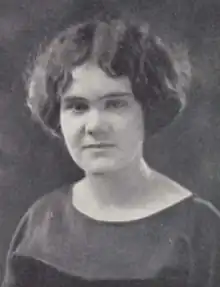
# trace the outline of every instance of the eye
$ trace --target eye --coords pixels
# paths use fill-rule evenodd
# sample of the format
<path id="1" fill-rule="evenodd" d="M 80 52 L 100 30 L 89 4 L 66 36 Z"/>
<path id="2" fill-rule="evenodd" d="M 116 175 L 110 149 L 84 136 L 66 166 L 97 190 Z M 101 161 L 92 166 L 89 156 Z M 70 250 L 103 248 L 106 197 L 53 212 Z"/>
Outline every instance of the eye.
<path id="1" fill-rule="evenodd" d="M 88 104 L 86 102 L 80 101 L 82 102 L 78 101 L 78 103 L 76 100 L 76 102 L 72 104 L 72 110 L 77 113 L 81 113 L 86 112 L 89 108 Z"/>
<path id="2" fill-rule="evenodd" d="M 107 100 L 105 104 L 105 108 L 108 109 L 118 109 L 128 106 L 128 102 L 124 100 L 120 99 L 110 99 L 112 100 Z"/>
<path id="3" fill-rule="evenodd" d="M 83 100 L 75 99 L 71 99 L 71 101 L 66 101 L 64 104 L 64 108 L 67 110 L 69 110 L 75 113 L 82 113 L 86 112 L 89 108 L 89 106 L 87 102 Z"/>

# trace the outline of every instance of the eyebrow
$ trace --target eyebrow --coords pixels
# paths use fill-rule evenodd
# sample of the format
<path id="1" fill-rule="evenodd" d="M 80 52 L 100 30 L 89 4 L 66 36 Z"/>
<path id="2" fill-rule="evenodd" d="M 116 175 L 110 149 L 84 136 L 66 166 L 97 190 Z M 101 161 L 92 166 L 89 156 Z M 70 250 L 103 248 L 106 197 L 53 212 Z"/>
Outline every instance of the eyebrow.
<path id="1" fill-rule="evenodd" d="M 112 93 L 106 94 L 100 97 L 100 99 L 106 98 L 110 98 L 123 97 L 132 96 L 132 93 L 126 92 L 114 92 L 116 93 Z"/>
<path id="2" fill-rule="evenodd" d="M 130 97 L 134 94 L 127 92 L 117 92 L 113 93 L 109 93 L 102 96 L 98 97 L 98 99 L 108 99 L 122 97 Z M 66 102 L 66 101 L 68 102 L 74 100 L 79 100 L 86 101 L 90 100 L 80 95 L 74 94 L 70 95 L 68 95 L 62 99 Z"/>

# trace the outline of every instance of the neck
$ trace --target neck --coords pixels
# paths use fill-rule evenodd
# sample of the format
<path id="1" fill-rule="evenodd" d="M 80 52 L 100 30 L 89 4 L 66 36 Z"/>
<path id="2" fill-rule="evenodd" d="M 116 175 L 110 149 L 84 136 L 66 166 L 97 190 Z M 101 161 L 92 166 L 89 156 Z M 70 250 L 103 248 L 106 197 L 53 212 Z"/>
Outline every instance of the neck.
<path id="1" fill-rule="evenodd" d="M 118 206 L 134 204 L 138 201 L 140 202 L 145 195 L 146 197 L 147 182 L 150 175 L 151 171 L 143 159 L 139 159 L 139 160 L 122 169 L 104 174 L 86 174 L 85 181 L 87 187 L 92 193 L 92 195 L 95 199 L 100 205 L 113 206 Z"/>

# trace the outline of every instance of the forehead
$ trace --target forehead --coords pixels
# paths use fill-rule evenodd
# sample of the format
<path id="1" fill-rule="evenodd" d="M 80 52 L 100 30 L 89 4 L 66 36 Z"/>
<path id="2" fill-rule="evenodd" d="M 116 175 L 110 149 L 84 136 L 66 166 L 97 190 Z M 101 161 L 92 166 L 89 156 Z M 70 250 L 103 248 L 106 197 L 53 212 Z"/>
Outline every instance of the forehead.
<path id="1" fill-rule="evenodd" d="M 121 77 L 113 78 L 109 76 L 100 68 L 96 65 L 87 63 L 75 68 L 72 72 L 73 82 L 67 93 L 71 96 L 78 95 L 76 96 L 81 96 L 90 98 L 99 97 L 103 96 L 107 94 L 128 93 L 132 93 L 131 84 L 127 77 Z"/>

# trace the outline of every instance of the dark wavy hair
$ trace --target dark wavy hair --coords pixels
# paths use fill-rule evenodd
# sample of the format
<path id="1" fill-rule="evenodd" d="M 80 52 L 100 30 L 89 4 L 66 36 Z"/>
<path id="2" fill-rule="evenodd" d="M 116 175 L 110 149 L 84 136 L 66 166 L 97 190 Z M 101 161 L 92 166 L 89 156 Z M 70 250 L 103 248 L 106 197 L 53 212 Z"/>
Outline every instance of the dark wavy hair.
<path id="1" fill-rule="evenodd" d="M 111 19 L 107 20 L 93 20 L 73 25 L 59 34 L 38 56 L 35 60 L 28 82 L 28 92 L 27 103 L 31 111 L 34 118 L 41 123 L 44 128 L 53 134 L 59 136 L 61 135 L 60 126 L 60 99 L 72 82 L 71 70 L 87 61 L 93 60 L 105 73 L 111 77 L 127 76 L 131 82 L 132 90 L 136 100 L 140 103 L 143 109 L 145 118 L 145 128 L 148 133 L 154 133 L 170 123 L 179 112 L 185 106 L 185 97 L 184 86 L 186 82 L 180 79 L 185 79 L 190 77 L 189 69 L 185 74 L 181 72 L 181 63 L 177 64 L 172 54 L 159 38 L 151 33 L 149 26 L 146 22 L 117 19 Z"/>

